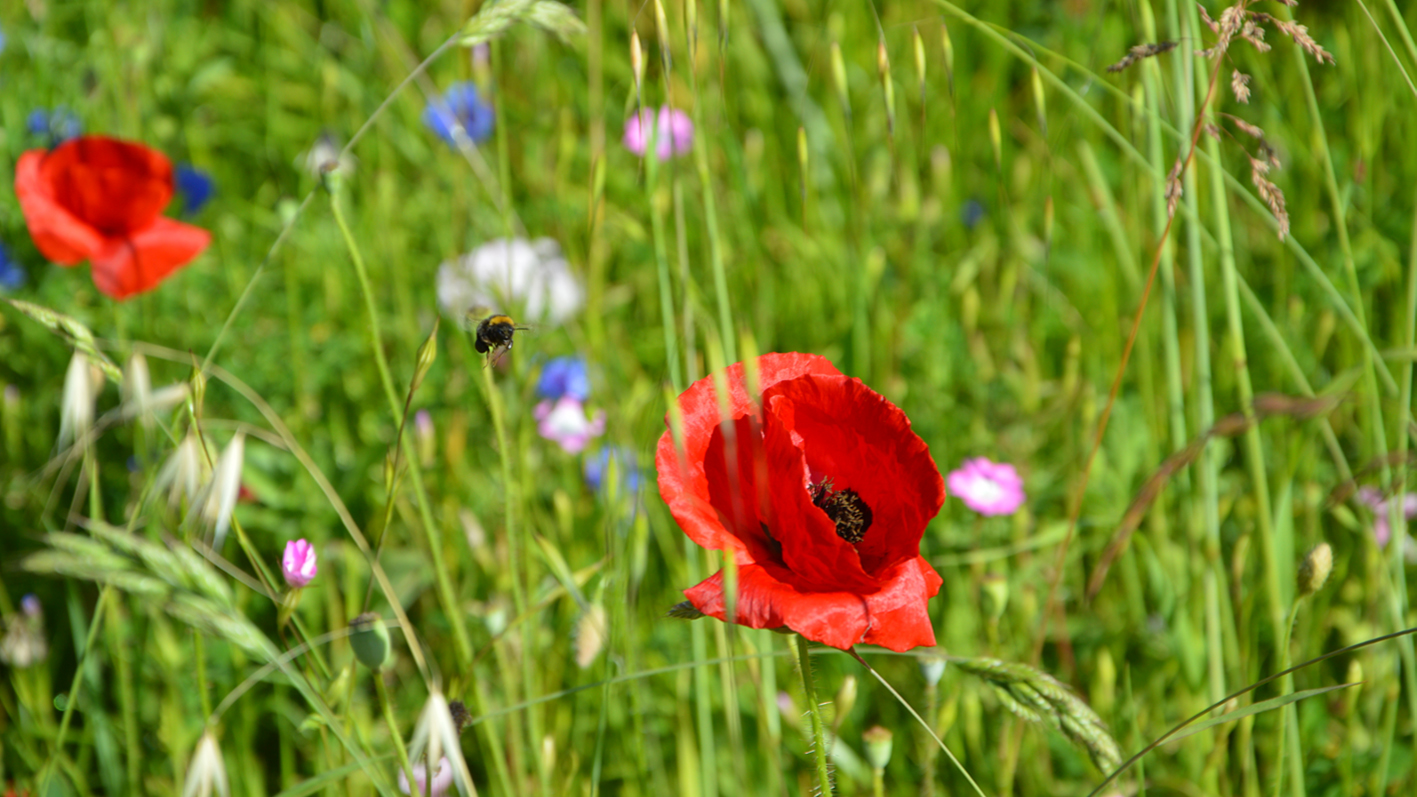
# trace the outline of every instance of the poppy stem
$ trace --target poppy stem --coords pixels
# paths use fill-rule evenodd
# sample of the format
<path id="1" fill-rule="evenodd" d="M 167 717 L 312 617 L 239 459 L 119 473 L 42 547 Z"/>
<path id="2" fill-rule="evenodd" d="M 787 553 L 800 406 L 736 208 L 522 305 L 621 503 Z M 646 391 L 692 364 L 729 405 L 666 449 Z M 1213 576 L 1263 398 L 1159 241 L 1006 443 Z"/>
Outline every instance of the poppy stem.
<path id="1" fill-rule="evenodd" d="M 813 679 L 809 653 L 809 643 L 806 637 L 797 634 L 796 640 L 799 668 L 812 731 L 814 753 L 819 789 L 818 793 L 824 797 L 833 793 L 830 771 L 828 763 L 828 749 L 825 729 Z"/>

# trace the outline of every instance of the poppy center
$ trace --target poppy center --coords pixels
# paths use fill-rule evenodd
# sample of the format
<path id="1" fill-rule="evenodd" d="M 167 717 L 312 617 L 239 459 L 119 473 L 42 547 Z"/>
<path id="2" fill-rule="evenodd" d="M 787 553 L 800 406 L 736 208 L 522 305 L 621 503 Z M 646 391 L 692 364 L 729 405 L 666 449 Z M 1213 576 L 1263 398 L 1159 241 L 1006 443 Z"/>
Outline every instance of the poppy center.
<path id="1" fill-rule="evenodd" d="M 830 478 L 819 483 L 810 485 L 808 489 L 814 505 L 822 509 L 835 526 L 837 536 L 854 545 L 861 542 L 872 523 L 873 517 L 871 509 L 855 490 L 848 488 L 834 491 Z"/>

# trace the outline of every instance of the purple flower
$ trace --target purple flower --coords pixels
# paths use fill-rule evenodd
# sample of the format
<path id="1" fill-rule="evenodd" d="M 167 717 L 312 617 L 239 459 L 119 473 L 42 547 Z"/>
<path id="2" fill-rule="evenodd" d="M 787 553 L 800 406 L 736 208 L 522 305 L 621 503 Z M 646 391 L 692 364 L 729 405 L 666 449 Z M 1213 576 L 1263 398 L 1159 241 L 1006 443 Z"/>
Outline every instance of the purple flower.
<path id="1" fill-rule="evenodd" d="M 960 469 L 950 472 L 947 482 L 948 490 L 962 499 L 968 507 L 985 516 L 1010 515 L 1017 511 L 1025 499 L 1023 483 L 1014 466 L 1006 463 L 995 463 L 984 457 L 966 460 Z"/>
<path id="2" fill-rule="evenodd" d="M 424 124 L 451 147 L 457 147 L 454 131 L 459 125 L 471 141 L 480 142 L 490 137 L 494 128 L 495 115 L 492 107 L 482 100 L 475 85 L 470 82 L 459 82 L 450 87 L 441 99 L 433 102 L 426 106 L 422 116 Z"/>
<path id="3" fill-rule="evenodd" d="M 611 462 L 614 462 L 618 472 L 619 491 L 623 494 L 633 494 L 638 491 L 640 483 L 640 474 L 636 457 L 633 451 L 627 448 L 607 445 L 601 448 L 596 454 L 585 459 L 583 465 L 583 476 L 587 484 L 593 491 L 600 492 L 605 486 L 604 482 Z"/>
<path id="4" fill-rule="evenodd" d="M 32 592 L 22 597 L 20 605 L 24 615 L 32 619 L 39 617 L 42 612 L 42 607 L 38 598 Z"/>
<path id="5" fill-rule="evenodd" d="M 287 542 L 282 559 L 282 573 L 288 585 L 294 588 L 301 588 L 309 584 L 317 574 L 317 558 L 315 548 L 303 538 Z"/>
<path id="6" fill-rule="evenodd" d="M 1374 512 L 1374 537 L 1379 547 L 1385 548 L 1391 537 L 1391 530 L 1389 516 L 1389 506 L 1391 499 L 1385 498 L 1379 490 L 1371 487 L 1364 487 L 1359 490 L 1358 499 Z M 1410 520 L 1417 516 L 1417 493 L 1404 493 L 1401 497 L 1401 508 L 1406 518 Z"/>
<path id="7" fill-rule="evenodd" d="M 453 777 L 453 769 L 447 756 L 440 758 L 434 770 L 430 792 L 427 780 L 427 768 L 422 762 L 412 764 L 413 775 L 416 782 L 416 790 L 415 795 L 423 795 L 430 794 L 434 797 L 441 797 L 446 794 L 452 785 Z M 400 766 L 398 777 L 399 789 L 405 794 L 410 794 L 407 773 Z"/>
<path id="8" fill-rule="evenodd" d="M 603 411 L 598 411 L 593 419 L 587 416 L 582 402 L 569 396 L 553 401 L 549 399 L 541 401 L 535 408 L 534 415 L 538 422 L 538 430 L 541 436 L 556 443 L 567 453 L 575 454 L 583 450 L 592 438 L 599 436 L 604 432 L 605 416 Z"/>
<path id="9" fill-rule="evenodd" d="M 656 139 L 655 152 L 660 160 L 668 160 L 674 155 L 681 155 L 691 151 L 694 128 L 692 121 L 683 111 L 665 106 L 659 109 L 655 129 L 650 129 L 655 118 L 652 110 L 646 108 L 626 121 L 623 141 L 625 146 L 635 154 L 644 157 L 652 131 Z"/>
<path id="10" fill-rule="evenodd" d="M 174 180 L 177 188 L 183 199 L 183 215 L 188 216 L 194 215 L 211 199 L 215 192 L 215 183 L 210 174 L 189 164 L 178 164 L 174 170 Z"/>
<path id="11" fill-rule="evenodd" d="M 586 362 L 581 357 L 559 357 L 551 360 L 543 367 L 537 386 L 537 393 L 541 398 L 556 400 L 566 396 L 584 402 L 589 398 L 590 386 Z"/>

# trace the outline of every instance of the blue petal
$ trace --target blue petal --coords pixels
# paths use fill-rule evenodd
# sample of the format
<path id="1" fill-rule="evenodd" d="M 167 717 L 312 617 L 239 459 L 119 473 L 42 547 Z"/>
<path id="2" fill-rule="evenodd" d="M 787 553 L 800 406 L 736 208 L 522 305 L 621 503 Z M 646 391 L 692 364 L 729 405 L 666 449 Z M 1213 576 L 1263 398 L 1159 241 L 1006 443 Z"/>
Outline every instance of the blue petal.
<path id="1" fill-rule="evenodd" d="M 176 167 L 174 175 L 176 186 L 183 198 L 183 214 L 189 216 L 196 214 L 215 194 L 215 180 L 207 173 L 189 164 L 180 164 Z"/>
<path id="2" fill-rule="evenodd" d="M 451 146 L 457 146 L 453 133 L 454 122 L 460 124 L 469 138 L 474 142 L 481 142 L 490 137 L 494 128 L 494 111 L 481 98 L 474 83 L 469 82 L 462 82 L 452 85 L 442 98 L 429 104 L 425 109 L 422 116 L 424 124 L 433 132 Z"/>
<path id="3" fill-rule="evenodd" d="M 594 491 L 599 492 L 607 485 L 603 483 L 611 461 L 616 462 L 621 493 L 632 494 L 638 492 L 640 484 L 640 475 L 635 454 L 628 449 L 617 446 L 603 446 L 595 456 L 587 457 L 583 464 L 583 476 L 588 486 Z"/>
<path id="4" fill-rule="evenodd" d="M 578 357 L 561 357 L 550 360 L 543 368 L 537 384 L 537 392 L 540 397 L 553 400 L 568 396 L 582 402 L 589 398 L 590 390 L 588 371 L 585 361 Z"/>
<path id="5" fill-rule="evenodd" d="M 4 246 L 0 244 L 0 291 L 7 292 L 17 290 L 25 284 L 27 275 L 24 269 L 10 257 Z"/>

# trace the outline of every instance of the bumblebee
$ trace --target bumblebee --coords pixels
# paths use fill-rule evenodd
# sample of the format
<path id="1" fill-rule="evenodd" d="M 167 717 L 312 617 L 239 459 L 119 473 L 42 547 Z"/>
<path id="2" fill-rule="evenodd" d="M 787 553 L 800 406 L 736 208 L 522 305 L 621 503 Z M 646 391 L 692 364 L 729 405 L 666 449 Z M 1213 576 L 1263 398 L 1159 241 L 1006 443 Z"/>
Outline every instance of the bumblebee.
<path id="1" fill-rule="evenodd" d="M 510 316 L 495 314 L 482 319 L 477 325 L 474 334 L 474 346 L 478 353 L 487 355 L 488 364 L 494 363 L 508 350 L 512 348 L 514 333 L 519 330 L 526 330 L 530 327 L 518 326 Z"/>

